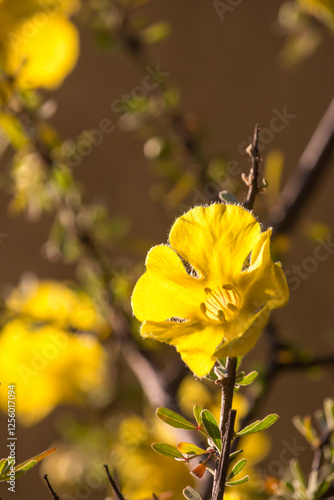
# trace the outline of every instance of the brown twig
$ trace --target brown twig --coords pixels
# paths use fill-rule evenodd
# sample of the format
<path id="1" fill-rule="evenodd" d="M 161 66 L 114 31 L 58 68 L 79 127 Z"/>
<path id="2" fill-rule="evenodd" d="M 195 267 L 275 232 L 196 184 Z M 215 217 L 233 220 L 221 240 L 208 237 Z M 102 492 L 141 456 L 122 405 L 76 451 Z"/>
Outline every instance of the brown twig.
<path id="1" fill-rule="evenodd" d="M 111 475 L 109 470 L 108 465 L 104 465 L 108 479 L 111 485 L 119 500 L 125 500 L 125 499 L 120 491 L 117 486 Z"/>
<path id="2" fill-rule="evenodd" d="M 216 473 L 217 480 L 214 481 L 212 500 L 219 500 L 223 498 L 228 467 L 229 465 L 229 457 L 231 444 L 233 439 L 235 418 L 236 418 L 236 410 L 230 409 L 228 415 L 224 437 L 222 444 L 222 451 L 218 466 Z"/>
<path id="3" fill-rule="evenodd" d="M 46 473 L 44 476 L 44 479 L 51 494 L 54 500 L 60 500 L 60 498 L 53 489 L 48 479 L 48 475 Z"/>
<path id="4" fill-rule="evenodd" d="M 253 137 L 253 141 L 251 149 L 250 154 L 252 161 L 250 172 L 248 177 L 244 176 L 243 175 L 243 179 L 249 189 L 248 190 L 247 196 L 243 203 L 243 207 L 249 210 L 252 210 L 254 203 L 256 197 L 261 190 L 262 186 L 259 186 L 259 167 L 261 159 L 259 152 L 258 145 L 258 140 L 259 126 L 260 125 L 256 124 Z"/>

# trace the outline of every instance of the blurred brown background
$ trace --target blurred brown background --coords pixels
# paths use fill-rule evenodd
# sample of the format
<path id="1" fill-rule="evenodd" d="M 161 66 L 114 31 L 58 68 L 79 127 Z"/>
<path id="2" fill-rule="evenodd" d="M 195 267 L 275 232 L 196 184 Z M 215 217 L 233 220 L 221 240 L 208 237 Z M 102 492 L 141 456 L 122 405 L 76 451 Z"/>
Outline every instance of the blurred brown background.
<path id="1" fill-rule="evenodd" d="M 243 1 L 220 21 L 211 1 L 155 0 L 144 7 L 145 12 L 152 21 L 167 20 L 172 26 L 172 36 L 149 49 L 151 57 L 180 89 L 182 94 L 181 109 L 197 114 L 206 130 L 206 153 L 222 152 L 248 169 L 249 165 L 237 147 L 251 135 L 256 122 L 267 128 L 275 108 L 283 112 L 284 108 L 296 117 L 264 148 L 263 157 L 271 147 L 280 148 L 285 154 L 284 181 L 289 177 L 312 133 L 333 97 L 334 80 L 333 61 L 334 39 L 327 36 L 319 50 L 299 67 L 286 71 L 279 66 L 277 58 L 284 42 L 275 25 L 281 1 L 277 0 L 257 2 Z M 173 219 L 160 205 L 149 198 L 149 191 L 154 181 L 143 153 L 142 143 L 136 134 L 123 132 L 118 125 L 119 115 L 110 109 L 111 103 L 142 83 L 143 76 L 125 54 L 98 51 L 88 30 L 82 29 L 81 57 L 75 70 L 54 94 L 59 108 L 52 122 L 64 138 L 74 138 L 85 129 L 97 128 L 101 119 L 110 118 L 117 127 L 74 169 L 77 177 L 86 187 L 87 199 L 106 199 L 112 214 L 126 214 L 131 220 L 131 235 L 149 240 L 153 243 L 164 242 Z M 332 253 L 292 294 L 288 307 L 275 313 L 283 335 L 320 354 L 328 352 L 332 347 L 322 339 L 334 329 L 333 314 L 333 299 L 334 257 Z M 1 233 L 9 235 L 0 244 L 1 282 L 16 285 L 23 271 L 32 270 L 40 277 L 71 278 L 74 270 L 69 266 L 49 263 L 39 251 L 47 236 L 50 222 L 46 217 L 34 224 L 28 223 L 21 217 L 9 219 L 6 208 L 9 198 L 1 192 Z M 282 441 L 304 443 L 291 424 L 291 418 L 296 414 L 314 413 L 326 396 L 333 396 L 333 379 L 328 368 L 323 376 L 316 370 L 311 377 L 301 373 L 287 373 L 273 385 L 270 396 L 261 412 L 277 412 L 281 417 L 271 434 L 274 446 L 265 468 L 278 457 L 283 447 Z M 322 222 L 333 228 L 334 212 L 333 190 L 334 182 L 334 160 L 302 213 L 303 219 Z M 19 460 L 23 460 L 48 447 L 55 436 L 51 417 L 37 428 L 20 429 L 17 451 Z M 15 498 L 24 500 L 48 498 L 46 487 L 39 483 L 38 471 L 34 470 L 17 483 Z M 302 263 L 304 258 L 313 255 L 314 247 L 295 231 L 292 237 L 293 250 L 284 265 L 285 270 Z M 266 351 L 263 339 L 252 358 Z M 5 440 L 1 440 L 2 456 L 6 454 L 4 447 Z M 7 499 L 5 489 L 2 498 Z M 144 260 L 144 255 L 135 257 Z"/>

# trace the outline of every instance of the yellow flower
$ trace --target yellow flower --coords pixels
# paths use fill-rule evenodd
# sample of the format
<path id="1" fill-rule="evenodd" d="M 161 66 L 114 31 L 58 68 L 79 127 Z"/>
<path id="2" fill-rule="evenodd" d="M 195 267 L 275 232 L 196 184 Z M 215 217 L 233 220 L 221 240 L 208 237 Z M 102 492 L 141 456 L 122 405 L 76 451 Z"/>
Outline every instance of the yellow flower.
<path id="1" fill-rule="evenodd" d="M 43 87 L 52 89 L 58 86 L 73 68 L 77 60 L 79 52 L 79 42 L 77 29 L 67 18 L 79 2 L 61 0 L 51 4 L 47 2 L 4 0 L 0 5 L 0 17 L 2 21 L 0 29 L 0 62 L 6 74 L 15 77 L 15 81 L 20 87 L 27 88 Z"/>
<path id="2" fill-rule="evenodd" d="M 34 327 L 28 323 L 17 319 L 6 324 L 0 335 L 0 356 L 1 378 L 3 388 L 14 383 L 16 394 L 16 408 L 17 416 L 24 425 L 32 425 L 45 417 L 59 404 L 68 402 L 80 404 L 95 396 L 101 396 L 103 387 L 106 391 L 107 369 L 107 356 L 105 350 L 92 334 L 83 333 L 77 336 L 68 333 L 54 326 Z M 3 389 L 0 393 L 0 407 L 7 412 L 7 391 Z"/>
<path id="3" fill-rule="evenodd" d="M 261 233 L 260 225 L 251 213 L 239 206 L 233 205 L 214 204 L 207 207 L 198 206 L 177 219 L 172 228 L 169 237 L 170 246 L 160 245 L 151 249 L 146 260 L 147 270 L 137 283 L 133 293 L 132 304 L 135 316 L 142 322 L 141 334 L 175 346 L 185 362 L 198 377 L 206 375 L 219 357 L 244 355 L 254 346 L 272 309 L 283 306 L 288 301 L 288 288 L 281 266 L 272 262 L 270 255 L 270 243 L 271 229 Z"/>
<path id="4" fill-rule="evenodd" d="M 13 291 L 6 301 L 6 305 L 9 311 L 27 318 L 29 320 L 48 323 L 64 329 L 73 329 L 93 332 L 104 339 L 111 331 L 107 322 L 98 311 L 91 298 L 82 291 L 72 288 L 64 283 L 52 281 L 39 281 L 33 278 L 24 278 L 17 289 Z"/>

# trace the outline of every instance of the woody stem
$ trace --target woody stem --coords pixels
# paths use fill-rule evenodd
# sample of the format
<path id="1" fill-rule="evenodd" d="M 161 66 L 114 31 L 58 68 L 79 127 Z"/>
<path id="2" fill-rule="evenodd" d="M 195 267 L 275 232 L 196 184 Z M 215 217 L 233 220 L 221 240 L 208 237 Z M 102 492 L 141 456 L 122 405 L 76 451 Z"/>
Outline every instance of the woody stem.
<path id="1" fill-rule="evenodd" d="M 214 480 L 212 499 L 215 500 L 221 500 L 223 497 L 226 479 L 227 470 L 229 462 L 229 455 L 230 445 L 233 438 L 234 423 L 236 414 L 235 410 L 232 410 L 233 395 L 236 376 L 237 358 L 232 357 L 228 357 L 226 361 L 226 369 L 227 373 L 222 382 L 222 397 L 221 404 L 220 429 L 222 440 L 222 452 L 220 456 Z"/>

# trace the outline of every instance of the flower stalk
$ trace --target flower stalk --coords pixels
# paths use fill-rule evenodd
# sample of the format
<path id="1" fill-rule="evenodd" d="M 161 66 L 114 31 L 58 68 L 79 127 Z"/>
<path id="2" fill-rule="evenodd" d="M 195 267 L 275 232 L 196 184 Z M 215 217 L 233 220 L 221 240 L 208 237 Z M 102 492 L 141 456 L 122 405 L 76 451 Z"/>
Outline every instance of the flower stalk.
<path id="1" fill-rule="evenodd" d="M 232 410 L 233 396 L 236 378 L 237 362 L 237 358 L 233 357 L 227 357 L 226 362 L 226 369 L 227 373 L 224 379 L 221 380 L 222 386 L 221 408 L 220 421 L 220 429 L 222 440 L 222 452 L 220 456 L 213 484 L 212 497 L 213 500 L 220 500 L 223 498 L 229 461 L 230 446 L 233 439 L 234 429 L 234 424 L 236 416 L 236 411 Z M 261 159 L 258 147 L 258 141 L 259 125 L 256 124 L 253 137 L 253 142 L 250 148 L 250 155 L 252 159 L 252 164 L 248 178 L 244 175 L 243 179 L 248 187 L 248 191 L 247 196 L 243 204 L 244 209 L 252 210 L 257 194 L 263 189 L 259 185 L 259 168 Z"/>

